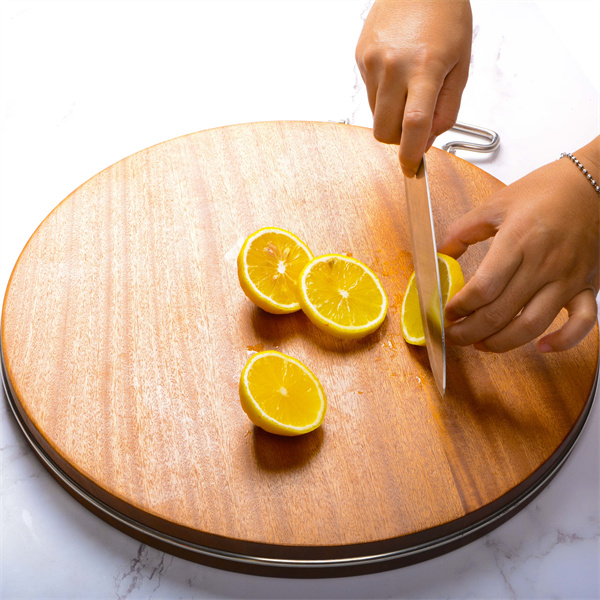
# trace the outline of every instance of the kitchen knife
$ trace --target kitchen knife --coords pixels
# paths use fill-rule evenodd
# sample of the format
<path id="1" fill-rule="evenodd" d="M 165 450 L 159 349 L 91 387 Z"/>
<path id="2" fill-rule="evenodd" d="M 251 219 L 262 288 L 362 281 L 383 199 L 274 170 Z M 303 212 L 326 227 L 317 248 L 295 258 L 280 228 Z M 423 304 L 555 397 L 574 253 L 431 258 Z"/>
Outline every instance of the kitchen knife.
<path id="1" fill-rule="evenodd" d="M 446 364 L 443 309 L 436 244 L 425 156 L 422 161 L 414 177 L 405 177 L 405 189 L 414 268 L 420 308 L 423 322 L 427 351 L 434 378 L 440 394 L 444 397 L 446 385 Z"/>

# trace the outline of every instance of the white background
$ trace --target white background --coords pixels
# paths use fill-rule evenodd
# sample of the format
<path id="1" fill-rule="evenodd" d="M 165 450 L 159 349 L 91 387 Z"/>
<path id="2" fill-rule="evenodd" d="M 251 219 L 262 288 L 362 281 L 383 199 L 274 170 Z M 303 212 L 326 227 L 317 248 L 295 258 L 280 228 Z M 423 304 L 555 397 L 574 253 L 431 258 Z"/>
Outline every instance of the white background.
<path id="1" fill-rule="evenodd" d="M 366 0 L 192 1 L 131 1 L 0 1 L 0 286 L 2 294 L 21 249 L 44 217 L 74 189 L 108 165 L 150 145 L 190 132 L 236 123 L 279 119 L 336 121 L 372 126 L 364 87 L 354 64 L 354 48 L 369 4 Z M 86 511 L 48 476 L 26 445 L 3 398 L 0 403 L 2 484 L 1 598 L 590 598 L 598 598 L 599 411 L 597 401 L 581 439 L 563 469 L 535 501 L 505 524 L 483 538 L 445 556 L 396 571 L 343 579 L 307 581 L 271 579 L 233 574 L 186 562 L 139 544 Z M 459 153 L 507 184 L 566 151 L 574 151 L 599 133 L 600 2 L 591 0 L 549 1 L 473 0 L 475 34 L 471 72 L 459 120 L 496 129 L 501 135 L 501 149 L 491 157 Z"/>

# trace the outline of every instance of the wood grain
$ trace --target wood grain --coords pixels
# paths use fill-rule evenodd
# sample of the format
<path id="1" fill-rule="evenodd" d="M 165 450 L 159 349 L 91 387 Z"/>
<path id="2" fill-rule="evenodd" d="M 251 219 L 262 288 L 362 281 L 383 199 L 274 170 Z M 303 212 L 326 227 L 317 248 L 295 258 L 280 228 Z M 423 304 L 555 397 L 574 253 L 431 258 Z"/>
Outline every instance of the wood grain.
<path id="1" fill-rule="evenodd" d="M 538 355 L 532 345 L 501 355 L 479 353 L 470 348 L 448 348 L 448 396 L 439 398 L 424 349 L 405 345 L 399 326 L 401 298 L 412 268 L 403 184 L 395 149 L 375 142 L 369 129 L 327 123 L 275 122 L 226 127 L 180 137 L 132 155 L 95 176 L 66 198 L 38 228 L 17 262 L 6 293 L 2 317 L 2 357 L 21 417 L 52 460 L 90 494 L 131 518 L 184 540 L 233 551 L 250 547 L 266 556 L 352 556 L 358 548 L 397 549 L 432 540 L 479 521 L 537 482 L 573 438 L 588 404 L 597 368 L 598 329 L 577 348 L 558 355 Z M 360 341 L 341 341 L 316 329 L 303 314 L 272 316 L 251 305 L 238 285 L 235 260 L 245 236 L 264 226 L 280 226 L 300 236 L 316 255 L 332 252 L 348 253 L 371 266 L 379 275 L 391 301 L 388 316 L 379 331 Z M 323 382 L 330 408 L 322 428 L 298 439 L 283 439 L 253 428 L 239 405 L 238 378 L 249 355 L 260 349 L 277 349 L 304 361 Z M 452 221 L 502 187 L 501 183 L 467 162 L 433 148 L 429 155 L 429 175 L 438 237 Z M 486 252 L 486 243 L 471 248 L 460 260 L 468 279 Z"/>

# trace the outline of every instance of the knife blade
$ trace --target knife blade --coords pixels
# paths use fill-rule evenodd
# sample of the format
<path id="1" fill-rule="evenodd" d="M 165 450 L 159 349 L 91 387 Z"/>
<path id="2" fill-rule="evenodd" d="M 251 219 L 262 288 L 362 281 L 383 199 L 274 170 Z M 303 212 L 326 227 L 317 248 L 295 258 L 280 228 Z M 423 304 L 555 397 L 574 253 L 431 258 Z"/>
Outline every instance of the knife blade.
<path id="1" fill-rule="evenodd" d="M 446 360 L 443 309 L 435 235 L 425 155 L 414 177 L 405 177 L 405 188 L 413 261 L 420 308 L 423 322 L 427 351 L 434 378 L 440 394 L 444 398 L 446 385 Z"/>

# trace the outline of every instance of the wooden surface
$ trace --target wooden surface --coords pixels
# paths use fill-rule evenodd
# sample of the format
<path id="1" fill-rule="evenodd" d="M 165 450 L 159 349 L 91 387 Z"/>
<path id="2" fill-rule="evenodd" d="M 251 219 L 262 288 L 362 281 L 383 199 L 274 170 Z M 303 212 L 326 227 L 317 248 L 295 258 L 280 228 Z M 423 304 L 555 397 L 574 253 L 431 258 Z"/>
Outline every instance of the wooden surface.
<path id="1" fill-rule="evenodd" d="M 20 416 L 52 461 L 90 494 L 138 522 L 189 541 L 236 552 L 248 547 L 265 556 L 352 556 L 365 548 L 392 550 L 435 539 L 480 521 L 538 482 L 574 438 L 589 401 L 597 366 L 598 329 L 577 348 L 557 355 L 538 355 L 532 345 L 501 355 L 479 353 L 470 348 L 448 348 L 448 394 L 441 400 L 430 372 L 425 349 L 405 345 L 399 325 L 401 298 L 412 268 L 403 183 L 395 148 L 376 143 L 369 129 L 326 123 L 277 122 L 235 126 L 192 134 L 146 149 L 106 169 L 77 189 L 48 216 L 25 247 L 8 286 L 2 314 L 2 356 Z M 387 318 L 379 330 L 363 340 L 340 341 L 316 329 L 302 313 L 272 316 L 253 306 L 239 287 L 235 260 L 245 236 L 264 226 L 284 227 L 301 237 L 315 254 L 348 253 L 372 267 L 379 275 L 391 301 Z M 296 439 L 276 437 L 253 427 L 239 406 L 238 376 L 251 353 L 261 349 L 276 349 L 304 361 L 321 380 L 328 398 L 328 413 L 321 429 Z M 468 162 L 433 148 L 429 154 L 429 177 L 438 237 L 453 220 L 503 185 Z M 485 243 L 471 248 L 460 260 L 468 280 L 489 246 Z"/>

